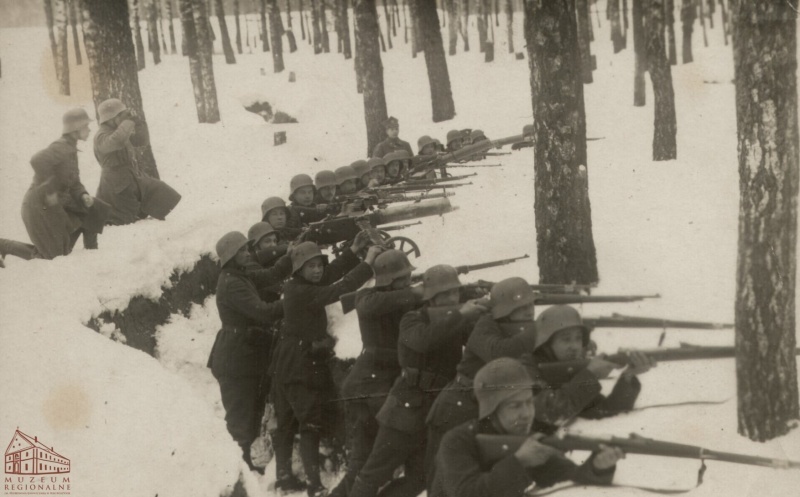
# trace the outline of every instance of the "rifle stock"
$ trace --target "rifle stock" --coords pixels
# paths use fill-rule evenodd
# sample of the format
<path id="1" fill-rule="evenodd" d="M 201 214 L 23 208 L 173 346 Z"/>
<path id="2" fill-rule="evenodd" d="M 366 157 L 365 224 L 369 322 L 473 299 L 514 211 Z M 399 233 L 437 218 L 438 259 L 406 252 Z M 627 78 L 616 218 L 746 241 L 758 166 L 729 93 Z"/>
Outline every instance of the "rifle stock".
<path id="1" fill-rule="evenodd" d="M 628 437 L 606 436 L 585 436 L 574 434 L 566 434 L 544 437 L 539 442 L 564 451 L 580 450 L 587 451 L 599 450 L 601 444 L 619 447 L 626 453 L 667 457 L 720 460 L 726 462 L 786 469 L 800 469 L 800 462 L 717 451 L 690 445 L 663 441 L 632 435 Z M 477 434 L 476 438 L 482 459 L 486 463 L 492 465 L 511 454 L 515 453 L 527 438 L 526 436 Z"/>

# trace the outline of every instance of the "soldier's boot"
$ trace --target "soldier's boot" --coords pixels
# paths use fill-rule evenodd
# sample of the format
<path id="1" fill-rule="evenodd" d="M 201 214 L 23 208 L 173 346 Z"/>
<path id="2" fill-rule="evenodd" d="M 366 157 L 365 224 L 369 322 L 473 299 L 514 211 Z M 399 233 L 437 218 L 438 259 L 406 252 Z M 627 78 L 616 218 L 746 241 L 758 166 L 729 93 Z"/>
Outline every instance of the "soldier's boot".
<path id="1" fill-rule="evenodd" d="M 84 248 L 90 250 L 94 250 L 98 249 L 98 234 L 95 232 L 91 232 L 84 230 L 83 233 L 83 242 Z"/>
<path id="2" fill-rule="evenodd" d="M 294 441 L 294 435 L 291 431 L 283 430 L 276 430 L 273 436 L 273 442 L 274 454 L 276 462 L 276 478 L 275 489 L 284 493 L 295 493 L 307 489 L 307 484 L 292 473 L 292 463 L 291 459 Z"/>
<path id="3" fill-rule="evenodd" d="M 0 238 L 0 267 L 6 267 L 3 260 L 6 255 L 12 255 L 27 260 L 41 258 L 41 256 L 34 245 L 7 239 Z"/>
<path id="4" fill-rule="evenodd" d="M 319 454 L 319 448 L 320 438 L 319 431 L 311 427 L 301 431 L 300 436 L 300 454 L 307 477 L 308 485 L 307 493 L 309 497 L 322 497 L 327 496 L 327 489 L 322 485 L 320 477 Z"/>

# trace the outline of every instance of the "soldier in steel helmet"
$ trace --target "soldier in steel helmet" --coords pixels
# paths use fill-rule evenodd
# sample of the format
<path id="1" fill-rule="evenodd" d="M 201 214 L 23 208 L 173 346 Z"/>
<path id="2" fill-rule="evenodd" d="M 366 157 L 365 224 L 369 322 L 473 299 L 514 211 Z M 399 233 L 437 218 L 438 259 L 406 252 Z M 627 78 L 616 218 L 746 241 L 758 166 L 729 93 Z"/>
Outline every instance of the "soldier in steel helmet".
<path id="1" fill-rule="evenodd" d="M 384 184 L 386 177 L 386 168 L 385 161 L 381 158 L 373 157 L 368 161 L 368 165 L 370 168 L 370 179 L 367 187 L 373 188 Z"/>
<path id="2" fill-rule="evenodd" d="M 320 204 L 331 204 L 335 202 L 337 183 L 336 177 L 334 171 L 324 170 L 318 172 L 315 176 L 314 183 L 316 191 L 315 199 L 315 203 Z"/>
<path id="3" fill-rule="evenodd" d="M 78 141 L 86 141 L 90 133 L 89 125 L 92 120 L 83 108 L 67 110 L 62 119 L 62 136 L 32 157 L 30 162 L 34 172 L 33 181 L 23 200 L 22 209 L 22 218 L 32 244 L 0 239 L 0 262 L 7 253 L 24 259 L 41 258 L 50 259 L 70 253 L 82 234 L 85 249 L 96 249 L 98 245 L 98 234 L 102 232 L 110 210 L 107 204 L 92 197 L 81 182 L 78 164 Z"/>
<path id="4" fill-rule="evenodd" d="M 428 497 L 447 497 L 524 496 L 533 484 L 537 488 L 545 488 L 562 481 L 570 481 L 583 485 L 607 485 L 612 482 L 617 462 L 625 456 L 621 449 L 611 446 L 603 446 L 579 466 L 566 457 L 561 451 L 539 442 L 542 434 L 532 433 L 535 408 L 531 387 L 533 383 L 525 367 L 514 358 L 501 358 L 489 362 L 478 371 L 474 379 L 474 391 L 479 407 L 476 417 L 447 432 L 443 439 L 437 455 L 437 470 L 434 488 Z M 493 463 L 483 460 L 476 437 L 477 434 L 529 436 L 516 451 Z"/>
<path id="5" fill-rule="evenodd" d="M 388 153 L 383 158 L 386 165 L 386 177 L 384 183 L 391 185 L 396 184 L 404 180 L 408 173 L 410 163 L 412 159 L 412 154 L 405 150 L 399 150 Z"/>
<path id="6" fill-rule="evenodd" d="M 356 478 L 349 497 L 375 497 L 381 487 L 391 482 L 393 494 L 415 496 L 425 489 L 425 454 L 426 440 L 425 417 L 438 392 L 455 376 L 457 363 L 461 360 L 462 347 L 479 316 L 486 311 L 486 301 L 482 299 L 468 301 L 461 305 L 461 285 L 455 268 L 445 265 L 437 265 L 424 272 L 422 300 L 426 303 L 421 309 L 408 312 L 401 318 L 398 345 L 398 356 L 401 372 L 377 416 L 379 428 L 372 452 Z M 404 465 L 404 479 L 392 481 L 395 470 Z"/>
<path id="7" fill-rule="evenodd" d="M 301 232 L 300 228 L 291 227 L 287 225 L 290 216 L 289 211 L 284 200 L 279 197 L 269 197 L 262 202 L 261 209 L 262 216 L 261 220 L 268 223 L 277 231 L 279 243 L 288 243 L 295 240 L 299 236 Z"/>
<path id="8" fill-rule="evenodd" d="M 371 169 L 369 165 L 367 160 L 357 160 L 350 164 L 350 165 L 355 171 L 358 178 L 357 183 L 356 191 L 360 191 L 367 187 L 371 178 Z"/>
<path id="9" fill-rule="evenodd" d="M 399 121 L 394 117 L 389 117 L 383 124 L 386 131 L 387 138 L 376 146 L 372 153 L 372 157 L 382 158 L 389 153 L 398 150 L 406 150 L 410 156 L 413 156 L 413 151 L 409 143 L 400 139 L 399 136 Z"/>
<path id="10" fill-rule="evenodd" d="M 415 268 L 401 250 L 387 250 L 376 257 L 374 265 L 375 277 L 375 286 L 359 290 L 355 298 L 355 307 L 357 312 L 363 348 L 352 369 L 342 384 L 341 393 L 346 402 L 348 437 L 348 462 L 346 475 L 336 488 L 331 492 L 331 496 L 347 497 L 356 476 L 371 452 L 379 427 L 375 418 L 383 404 L 388 393 L 401 370 L 398 360 L 398 344 L 400 321 L 404 314 L 420 306 L 422 302 L 423 288 L 419 285 L 411 287 L 411 273 Z"/>
<path id="11" fill-rule="evenodd" d="M 222 326 L 217 335 L 207 365 L 219 383 L 228 431 L 242 449 L 244 459 L 251 469 L 259 470 L 252 465 L 250 447 L 259 434 L 260 423 L 266 403 L 269 386 L 267 371 L 271 339 L 270 326 L 283 316 L 282 302 L 267 303 L 260 298 L 258 288 L 280 283 L 286 274 L 277 268 L 263 270 L 257 273 L 247 273 L 246 267 L 250 261 L 247 238 L 240 232 L 229 232 L 217 242 L 216 249 L 222 269 L 219 276 L 216 291 L 216 301 Z"/>
<path id="12" fill-rule="evenodd" d="M 514 143 L 512 146 L 512 150 L 518 150 L 524 148 L 532 147 L 534 139 L 534 124 L 528 124 L 523 127 L 522 133 L 523 135 L 523 142 Z"/>
<path id="13" fill-rule="evenodd" d="M 138 118 L 121 100 L 111 98 L 98 105 L 99 128 L 94 138 L 94 154 L 102 169 L 101 177 L 96 196 L 112 206 L 109 224 L 129 224 L 148 216 L 162 220 L 171 212 L 181 199 L 180 194 L 161 180 L 147 176 L 140 171 L 137 163 L 135 147 L 149 145 L 149 135 L 145 122 Z"/>
<path id="14" fill-rule="evenodd" d="M 447 143 L 446 148 L 448 152 L 453 152 L 460 149 L 463 145 L 462 134 L 461 130 L 454 129 L 447 132 L 446 139 Z"/>
<path id="15" fill-rule="evenodd" d="M 359 177 L 355 169 L 348 165 L 337 168 L 335 171 L 337 182 L 337 191 L 339 195 L 347 195 L 355 193 L 357 190 L 357 183 Z"/>
<path id="16" fill-rule="evenodd" d="M 655 361 L 641 352 L 632 351 L 630 356 L 631 364 L 623 371 L 609 396 L 602 395 L 599 380 L 607 378 L 613 369 L 620 367 L 615 363 L 604 360 L 602 356 L 590 357 L 590 330 L 584 324 L 577 310 L 567 305 L 550 306 L 536 318 L 537 338 L 533 358 L 535 364 L 577 360 L 590 358 L 588 365 L 576 373 L 567 383 L 560 384 L 550 381 L 535 370 L 536 387 L 537 429 L 550 431 L 577 416 L 593 419 L 611 416 L 632 409 L 642 386 L 637 377 L 656 365 Z"/>
<path id="17" fill-rule="evenodd" d="M 321 221 L 328 215 L 328 205 L 324 204 L 317 205 L 315 201 L 316 191 L 312 178 L 306 174 L 298 174 L 293 177 L 290 182 L 290 194 L 289 196 L 290 204 L 287 209 L 288 218 L 285 225 L 290 228 L 299 229 L 308 225 L 309 223 Z"/>
<path id="18" fill-rule="evenodd" d="M 532 356 L 536 342 L 536 330 L 534 322 L 534 307 L 535 295 L 529 284 L 523 278 L 513 277 L 498 282 L 491 288 L 489 304 L 491 311 L 479 319 L 466 345 L 462 359 L 457 368 L 457 376 L 438 396 L 427 418 L 428 432 L 428 441 L 427 466 L 429 470 L 427 479 L 429 492 L 431 490 L 435 472 L 435 458 L 441 439 L 448 430 L 478 416 L 478 405 L 472 394 L 474 378 L 479 369 L 492 360 L 503 357 L 523 358 L 528 365 L 532 365 Z"/>
<path id="19" fill-rule="evenodd" d="M 328 333 L 326 306 L 337 301 L 342 294 L 354 291 L 372 277 L 374 260 L 382 249 L 376 246 L 370 247 L 363 262 L 359 261 L 357 254 L 369 244 L 369 237 L 364 231 L 357 235 L 350 248 L 329 264 L 317 245 L 312 242 L 299 243 L 292 251 L 292 277 L 284 284 L 284 325 L 271 364 L 273 398 L 277 423 L 277 429 L 273 438 L 276 462 L 276 488 L 295 491 L 303 487 L 291 471 L 291 460 L 295 431 L 300 432 L 300 454 L 306 473 L 309 496 L 326 495 L 320 479 L 319 456 L 320 433 L 325 415 L 322 411 L 331 404 L 326 402 L 335 389 L 328 363 L 333 354 L 335 340 Z"/>
<path id="20" fill-rule="evenodd" d="M 283 281 L 290 276 L 292 266 L 289 251 L 290 245 L 286 243 L 278 243 L 278 233 L 268 222 L 257 222 L 248 231 L 248 248 L 251 260 L 245 267 L 247 275 L 258 273 L 266 269 L 274 268 L 282 277 L 281 282 L 258 288 L 259 296 L 266 302 L 273 302 L 279 300 L 282 292 Z"/>

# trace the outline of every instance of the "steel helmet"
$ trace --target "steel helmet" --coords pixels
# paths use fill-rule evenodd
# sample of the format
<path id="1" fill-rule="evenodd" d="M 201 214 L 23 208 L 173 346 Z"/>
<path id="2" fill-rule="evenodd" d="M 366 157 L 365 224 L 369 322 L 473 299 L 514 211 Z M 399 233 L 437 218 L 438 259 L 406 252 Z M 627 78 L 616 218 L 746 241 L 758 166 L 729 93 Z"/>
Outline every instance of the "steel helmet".
<path id="1" fill-rule="evenodd" d="M 350 164 L 350 167 L 354 169 L 356 173 L 359 178 L 364 175 L 369 173 L 370 169 L 366 160 L 357 160 Z"/>
<path id="2" fill-rule="evenodd" d="M 406 150 L 397 150 L 386 154 L 383 158 L 386 165 L 393 161 L 400 160 L 407 160 L 412 158 L 412 155 Z"/>
<path id="3" fill-rule="evenodd" d="M 411 274 L 415 267 L 409 261 L 405 253 L 399 250 L 392 249 L 381 253 L 376 257 L 373 266 L 375 277 L 375 286 L 377 287 L 389 285 L 395 279 Z"/>
<path id="4" fill-rule="evenodd" d="M 455 268 L 450 265 L 436 265 L 426 270 L 423 276 L 423 300 L 430 300 L 437 294 L 457 288 L 462 286 L 458 278 L 458 274 Z"/>
<path id="5" fill-rule="evenodd" d="M 247 244 L 247 238 L 241 232 L 229 232 L 219 239 L 216 245 L 216 251 L 220 261 L 220 265 L 223 267 L 233 258 L 239 250 Z"/>
<path id="6" fill-rule="evenodd" d="M 430 137 L 431 136 L 425 135 L 418 139 L 418 150 L 421 151 L 426 145 L 431 144 L 435 144 L 435 140 Z"/>
<path id="7" fill-rule="evenodd" d="M 293 177 L 290 181 L 290 199 L 297 189 L 306 186 L 314 186 L 314 182 L 310 176 L 306 174 L 298 174 Z"/>
<path id="8" fill-rule="evenodd" d="M 322 253 L 319 247 L 313 242 L 307 241 L 301 243 L 294 247 L 291 255 L 292 267 L 292 272 L 293 274 L 300 270 L 306 262 L 316 257 L 322 257 L 325 264 L 328 264 L 328 257 Z"/>
<path id="9" fill-rule="evenodd" d="M 83 108 L 76 108 L 68 110 L 63 116 L 62 119 L 63 128 L 62 126 L 62 134 L 67 134 L 80 129 L 85 125 L 92 121 L 92 120 Z"/>
<path id="10" fill-rule="evenodd" d="M 584 342 L 588 344 L 589 334 L 589 328 L 584 324 L 580 315 L 577 310 L 570 306 L 566 305 L 555 305 L 550 307 L 540 314 L 536 319 L 537 336 L 535 348 L 534 350 L 545 344 L 556 332 L 570 328 L 577 327 L 583 330 Z"/>
<path id="11" fill-rule="evenodd" d="M 532 124 L 528 124 L 523 127 L 523 136 L 525 137 L 530 136 L 534 134 L 534 125 Z"/>
<path id="12" fill-rule="evenodd" d="M 97 109 L 99 118 L 98 120 L 100 124 L 104 123 L 112 119 L 122 112 L 129 109 L 121 100 L 114 98 L 111 99 L 108 99 L 99 104 L 98 109 Z"/>
<path id="13" fill-rule="evenodd" d="M 276 208 L 282 208 L 286 211 L 286 204 L 281 198 L 277 197 L 270 197 L 263 201 L 261 206 L 262 216 L 262 220 L 265 220 L 267 216 L 270 211 Z"/>
<path id="14" fill-rule="evenodd" d="M 528 283 L 523 278 L 517 277 L 511 277 L 497 283 L 491 288 L 490 297 L 491 314 L 494 319 L 502 318 L 511 314 L 515 309 L 533 304 L 535 300 L 535 294 Z"/>
<path id="15" fill-rule="evenodd" d="M 383 158 L 373 157 L 367 161 L 367 165 L 369 166 L 370 171 L 374 170 L 377 167 L 385 167 L 385 161 Z"/>
<path id="16" fill-rule="evenodd" d="M 263 237 L 271 233 L 276 233 L 276 230 L 267 222 L 262 221 L 254 224 L 248 231 L 248 239 L 251 244 L 255 244 L 259 242 Z"/>
<path id="17" fill-rule="evenodd" d="M 455 140 L 463 138 L 462 137 L 462 132 L 459 130 L 454 130 L 456 129 L 448 131 L 446 138 L 447 142 L 448 145 Z"/>
<path id="18" fill-rule="evenodd" d="M 468 128 L 461 130 L 461 138 L 465 140 L 470 140 L 471 136 L 472 129 Z"/>
<path id="19" fill-rule="evenodd" d="M 324 170 L 318 172 L 315 176 L 314 185 L 318 190 L 325 187 L 333 186 L 337 186 L 336 176 L 334 172 L 328 170 Z"/>
<path id="20" fill-rule="evenodd" d="M 493 360 L 486 364 L 476 373 L 473 384 L 474 393 L 479 405 L 479 419 L 483 419 L 494 413 L 501 403 L 523 390 L 532 388 L 533 382 L 526 368 L 516 359 L 504 357 Z"/>
<path id="21" fill-rule="evenodd" d="M 337 185 L 340 185 L 346 181 L 352 179 L 358 179 L 359 177 L 356 172 L 355 169 L 350 166 L 343 166 L 336 169 L 335 173 Z"/>
<path id="22" fill-rule="evenodd" d="M 476 129 L 477 130 L 472 130 L 470 135 L 472 143 L 476 143 L 485 140 L 487 140 L 487 138 L 482 130 Z"/>

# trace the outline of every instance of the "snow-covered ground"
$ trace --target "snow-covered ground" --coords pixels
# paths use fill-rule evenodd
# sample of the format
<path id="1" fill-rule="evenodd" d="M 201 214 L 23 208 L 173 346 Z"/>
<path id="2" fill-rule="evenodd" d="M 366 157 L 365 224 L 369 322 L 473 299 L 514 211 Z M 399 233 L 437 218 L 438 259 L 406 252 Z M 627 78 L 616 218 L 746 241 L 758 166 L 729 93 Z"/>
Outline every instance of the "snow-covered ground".
<path id="1" fill-rule="evenodd" d="M 315 56 L 297 32 L 299 52 L 285 55 L 287 71 L 274 76 L 270 54 L 256 51 L 237 56 L 237 65 L 225 65 L 221 54 L 214 59 L 222 123 L 198 126 L 186 59 L 172 54 L 138 74 L 161 177 L 183 194 L 183 201 L 164 223 L 148 219 L 133 226 L 106 228 L 97 251 L 76 250 L 70 257 L 25 263 L 10 257 L 0 275 L 0 370 L 3 398 L 0 414 L 0 436 L 11 438 L 15 428 L 38 437 L 71 459 L 73 496 L 217 496 L 234 484 L 241 467 L 237 448 L 226 432 L 216 384 L 204 365 L 219 323 L 213 298 L 193 308 L 189 318 L 177 315 L 158 330 L 158 360 L 93 332 L 83 324 L 104 310 L 124 309 L 134 294 L 158 297 L 172 270 L 190 268 L 228 230 L 244 231 L 259 218 L 260 201 L 271 195 L 287 196 L 290 176 L 341 166 L 366 155 L 362 97 L 356 93 L 353 63 L 334 53 Z M 663 298 L 634 304 L 583 306 L 584 313 L 595 316 L 613 312 L 710 321 L 733 321 L 738 204 L 738 181 L 732 56 L 719 29 L 709 31 L 710 48 L 703 48 L 701 30 L 694 32 L 695 63 L 673 67 L 678 121 L 678 161 L 652 163 L 652 92 L 645 108 L 632 107 L 633 56 L 631 31 L 628 50 L 613 56 L 606 20 L 599 29 L 595 21 L 596 82 L 585 87 L 589 137 L 605 137 L 589 143 L 588 163 L 594 232 L 601 282 L 597 293 L 660 293 Z M 401 232 L 418 242 L 424 254 L 413 263 L 421 269 L 443 262 L 456 265 L 529 254 L 530 260 L 464 277 L 496 280 L 517 274 L 537 282 L 531 150 L 495 158 L 504 168 L 478 169 L 472 186 L 459 189 L 452 201 L 460 210 Z M 31 179 L 29 157 L 58 136 L 62 111 L 79 104 L 93 113 L 87 66 L 72 66 L 73 97 L 58 97 L 45 29 L 0 29 L 0 110 L 0 237 L 27 239 L 18 208 Z M 507 54 L 504 28 L 497 28 L 496 62 L 485 64 L 473 29 L 473 52 L 447 58 L 458 115 L 450 122 L 432 124 L 424 57 L 410 58 L 410 47 L 397 38 L 394 50 L 383 55 L 389 112 L 401 121 L 401 136 L 414 144 L 423 133 L 443 139 L 448 128 L 482 128 L 490 138 L 517 134 L 531 118 L 528 64 Z M 574 427 L 592 433 L 637 434 L 718 449 L 800 460 L 799 430 L 764 445 L 737 436 L 734 361 L 726 360 L 663 364 L 645 376 L 639 406 L 700 399 L 729 401 L 720 405 L 651 409 L 597 422 L 579 421 Z M 797 495 L 800 473 L 709 462 L 704 483 L 692 495 Z M 692 487 L 697 461 L 631 456 L 619 466 L 617 482 L 636 485 Z M 655 347 L 659 331 L 599 330 L 595 336 L 601 350 L 610 352 L 621 346 Z M 337 305 L 330 308 L 339 356 L 354 357 L 360 348 L 354 314 L 343 318 Z M 733 331 L 670 331 L 666 343 L 733 344 Z M 299 124 L 269 125 L 242 106 L 259 97 L 299 119 Z M 91 136 L 79 155 L 83 182 L 91 192 L 97 187 L 100 169 L 91 153 Z M 265 495 L 275 469 L 270 466 L 265 477 L 246 476 L 245 484 L 251 496 Z M 640 494 L 639 490 L 570 489 L 563 495 Z M 289 143 L 273 148 L 273 132 L 286 130 Z M 522 47 L 522 15 L 516 15 L 516 47 Z M 296 72 L 297 82 L 288 83 L 288 71 Z"/>

